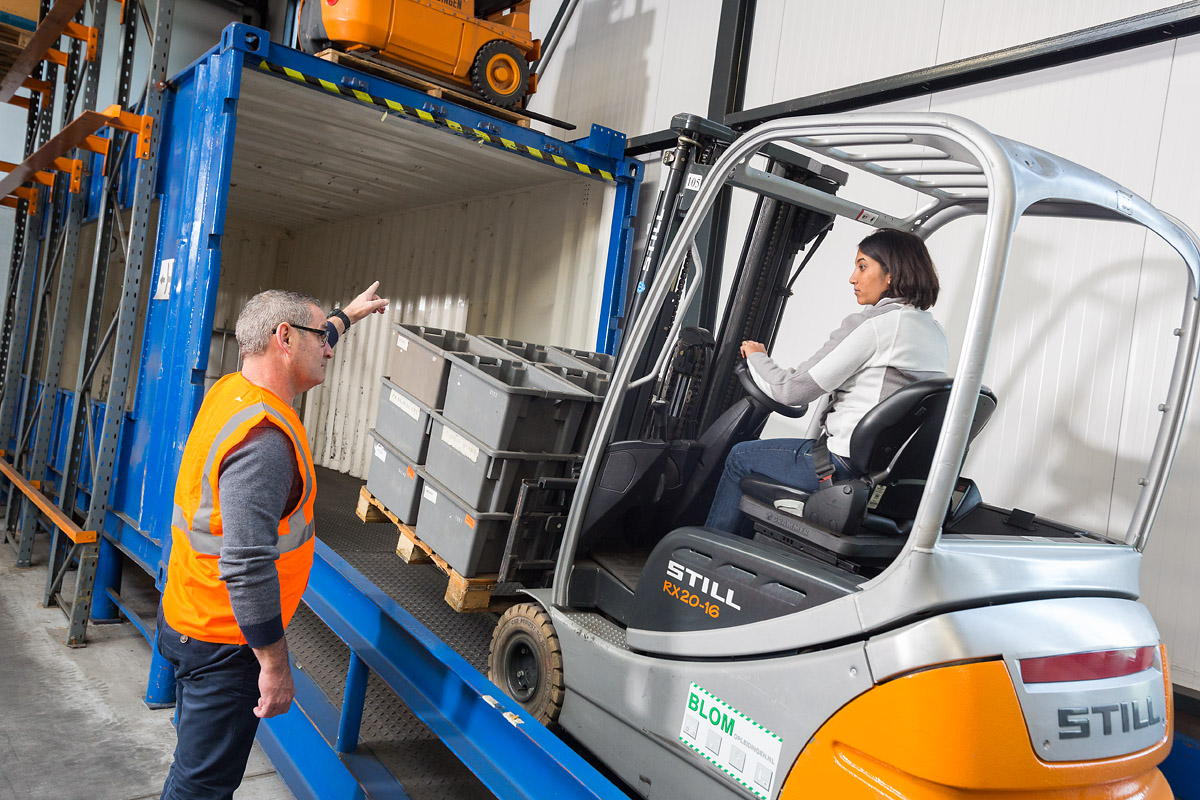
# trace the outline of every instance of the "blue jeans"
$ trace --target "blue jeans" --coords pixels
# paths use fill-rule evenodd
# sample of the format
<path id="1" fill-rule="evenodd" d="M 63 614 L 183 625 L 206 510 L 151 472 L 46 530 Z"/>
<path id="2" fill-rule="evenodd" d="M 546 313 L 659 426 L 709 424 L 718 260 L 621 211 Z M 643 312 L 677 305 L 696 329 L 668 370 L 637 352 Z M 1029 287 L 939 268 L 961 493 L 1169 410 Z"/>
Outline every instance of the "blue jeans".
<path id="1" fill-rule="evenodd" d="M 208 643 L 184 636 L 166 624 L 160 607 L 156 639 L 157 650 L 175 667 L 177 692 L 175 715 L 177 738 L 174 760 L 162 791 L 161 800 L 213 800 L 232 797 L 243 777 L 254 740 L 259 720 L 253 713 L 259 698 L 258 682 L 260 666 L 249 646 Z"/>
<path id="2" fill-rule="evenodd" d="M 816 491 L 819 481 L 812 458 L 813 439 L 769 439 L 747 441 L 734 446 L 727 459 L 705 526 L 725 531 L 749 538 L 753 534 L 751 520 L 739 510 L 739 504 L 742 494 L 739 484 L 743 477 L 755 473 L 784 484 L 809 492 Z M 835 480 L 851 477 L 851 472 L 841 457 L 831 454 Z"/>

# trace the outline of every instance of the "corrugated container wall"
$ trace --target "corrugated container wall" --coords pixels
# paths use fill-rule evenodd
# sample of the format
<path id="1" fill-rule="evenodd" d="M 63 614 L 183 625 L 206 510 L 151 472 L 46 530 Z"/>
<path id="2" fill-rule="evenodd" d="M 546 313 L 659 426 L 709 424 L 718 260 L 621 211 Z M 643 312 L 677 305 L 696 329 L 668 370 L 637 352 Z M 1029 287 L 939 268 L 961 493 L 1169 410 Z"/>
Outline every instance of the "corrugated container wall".
<path id="1" fill-rule="evenodd" d="M 971 452 L 966 472 L 980 483 L 986 500 L 1030 510 L 1118 536 L 1125 530 L 1158 417 L 1185 288 L 1181 269 L 1162 243 L 1119 225 L 1026 220 L 1018 229 L 986 381 L 999 394 L 1000 409 Z M 1200 90 L 1200 40 L 1186 38 L 1077 64 L 892 104 L 877 110 L 943 111 L 965 115 L 1000 134 L 1029 142 L 1108 174 L 1193 226 L 1200 226 L 1200 200 L 1193 187 L 1200 165 L 1193 134 L 1200 117 L 1193 99 Z M 833 4 L 758 0 L 745 108 L 818 93 L 1058 35 L 1169 6 L 1153 0 L 1071 0 L 1049 4 L 1028 0 L 979 0 L 974 2 L 854 0 Z M 568 38 L 536 107 L 579 124 L 612 122 L 632 136 L 666 127 L 672 113 L 706 109 L 711 42 L 715 42 L 718 3 L 695 15 L 689 0 L 649 0 L 621 3 L 582 0 L 579 13 L 606 20 L 611 35 L 588 26 L 578 45 Z M 1200 583 L 1192 578 L 1200 564 L 1200 544 L 1191 530 L 1200 511 L 1200 417 L 1192 413 L 1145 559 L 1141 588 L 1171 652 L 1175 682 L 1200 690 Z M 857 243 L 870 229 L 841 221 L 797 286 L 774 355 L 788 366 L 806 359 L 855 306 L 846 282 Z M 967 220 L 951 225 L 930 242 L 944 286 L 935 314 L 947 330 L 956 360 L 980 246 L 979 225 Z M 735 194 L 724 275 L 729 281 L 750 212 L 750 199 Z M 882 209 L 902 214 L 915 209 L 916 196 L 889 184 L 879 188 Z M 806 435 L 810 429 L 803 421 L 772 421 L 765 436 Z M 657 169 L 648 172 L 638 229 L 645 230 Z M 613 56 L 618 39 L 639 51 L 626 65 Z M 644 69 L 659 56 L 661 72 L 646 82 Z M 592 36 L 613 38 L 612 49 L 595 48 Z M 854 177 L 850 187 L 860 190 L 868 178 Z"/>

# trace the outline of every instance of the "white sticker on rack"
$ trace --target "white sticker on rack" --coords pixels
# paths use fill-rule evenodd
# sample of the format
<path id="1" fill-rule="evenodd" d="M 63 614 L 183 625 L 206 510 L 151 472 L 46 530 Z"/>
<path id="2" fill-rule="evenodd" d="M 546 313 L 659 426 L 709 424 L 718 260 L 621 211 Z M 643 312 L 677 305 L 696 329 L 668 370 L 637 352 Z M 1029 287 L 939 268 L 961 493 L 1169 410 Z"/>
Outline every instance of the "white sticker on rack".
<path id="1" fill-rule="evenodd" d="M 409 341 L 406 337 L 402 335 L 398 335 L 397 346 L 402 350 L 407 351 L 409 345 Z"/>
<path id="2" fill-rule="evenodd" d="M 395 390 L 390 390 L 389 398 L 391 403 L 398 407 L 406 414 L 414 420 L 419 420 L 420 408 L 418 405 L 404 397 Z"/>
<path id="3" fill-rule="evenodd" d="M 169 299 L 170 295 L 175 259 L 163 259 L 160 265 L 160 270 L 155 292 L 153 296 L 153 300 L 162 300 Z"/>
<path id="4" fill-rule="evenodd" d="M 437 492 L 428 485 L 425 485 L 422 492 L 423 498 L 433 504 L 437 504 L 438 496 Z"/>
<path id="5" fill-rule="evenodd" d="M 877 221 L 879 215 L 866 209 L 862 209 L 856 218 L 859 221 L 871 225 Z"/>
<path id="6" fill-rule="evenodd" d="M 378 443 L 374 443 L 374 453 L 375 457 L 381 461 L 386 463 L 386 451 L 384 447 Z"/>
<path id="7" fill-rule="evenodd" d="M 693 682 L 689 689 L 678 739 L 694 752 L 714 765 L 748 791 L 762 800 L 768 800 L 780 769 L 781 738 L 697 684 Z"/>
<path id="8" fill-rule="evenodd" d="M 443 425 L 441 437 L 442 441 L 468 459 L 473 463 L 477 463 L 479 455 L 479 448 L 473 444 L 456 432 L 452 430 L 447 426 Z"/>

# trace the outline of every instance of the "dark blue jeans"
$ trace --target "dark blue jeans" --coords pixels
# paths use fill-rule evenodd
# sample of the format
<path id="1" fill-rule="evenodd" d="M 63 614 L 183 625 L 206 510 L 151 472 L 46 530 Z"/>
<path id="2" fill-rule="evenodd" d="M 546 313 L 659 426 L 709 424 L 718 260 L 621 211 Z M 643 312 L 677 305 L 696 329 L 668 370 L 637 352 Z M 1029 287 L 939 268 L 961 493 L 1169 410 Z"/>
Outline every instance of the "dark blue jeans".
<path id="1" fill-rule="evenodd" d="M 161 800 L 213 800 L 231 798 L 242 779 L 253 744 L 259 720 L 253 713 L 259 698 L 259 663 L 249 646 L 208 643 L 184 636 L 167 625 L 160 607 L 156 639 L 159 653 L 175 667 L 177 694 L 175 717 L 177 744 L 173 762 L 161 795 Z"/>
<path id="2" fill-rule="evenodd" d="M 743 442 L 733 447 L 727 459 L 705 526 L 725 531 L 749 538 L 753 532 L 750 519 L 740 511 L 739 504 L 742 494 L 739 484 L 741 479 L 749 474 L 756 473 L 784 484 L 809 492 L 816 491 L 819 481 L 813 462 L 812 451 L 814 439 L 769 439 Z M 851 472 L 839 456 L 831 454 L 836 479 L 850 478 Z"/>

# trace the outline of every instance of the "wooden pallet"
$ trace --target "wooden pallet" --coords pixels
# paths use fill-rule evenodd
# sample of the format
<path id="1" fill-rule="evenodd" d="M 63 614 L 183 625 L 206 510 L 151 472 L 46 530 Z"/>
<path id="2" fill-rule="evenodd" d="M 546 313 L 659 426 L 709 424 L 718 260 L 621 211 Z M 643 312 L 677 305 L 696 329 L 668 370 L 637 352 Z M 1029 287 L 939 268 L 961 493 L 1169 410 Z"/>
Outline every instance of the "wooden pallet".
<path id="1" fill-rule="evenodd" d="M 12 67 L 16 58 L 24 49 L 33 34 L 29 31 L 4 23 L 0 23 L 0 76 L 7 74 Z"/>
<path id="2" fill-rule="evenodd" d="M 425 543 L 418 538 L 413 528 L 403 523 L 363 486 L 360 490 L 356 514 L 364 523 L 392 523 L 399 531 L 396 553 L 407 564 L 431 563 L 448 576 L 448 584 L 444 599 L 456 612 L 479 612 L 490 611 L 500 613 L 516 602 L 516 598 L 493 598 L 493 592 L 498 582 L 498 574 L 486 574 L 469 578 L 461 575 Z"/>
<path id="3" fill-rule="evenodd" d="M 422 92 L 434 98 L 443 99 L 478 110 L 483 111 L 491 116 L 525 127 L 529 127 L 530 118 L 516 110 L 501 108 L 466 92 L 445 86 L 413 73 L 397 65 L 382 62 L 378 57 L 357 53 L 326 49 L 316 55 L 321 59 L 397 83 Z"/>

